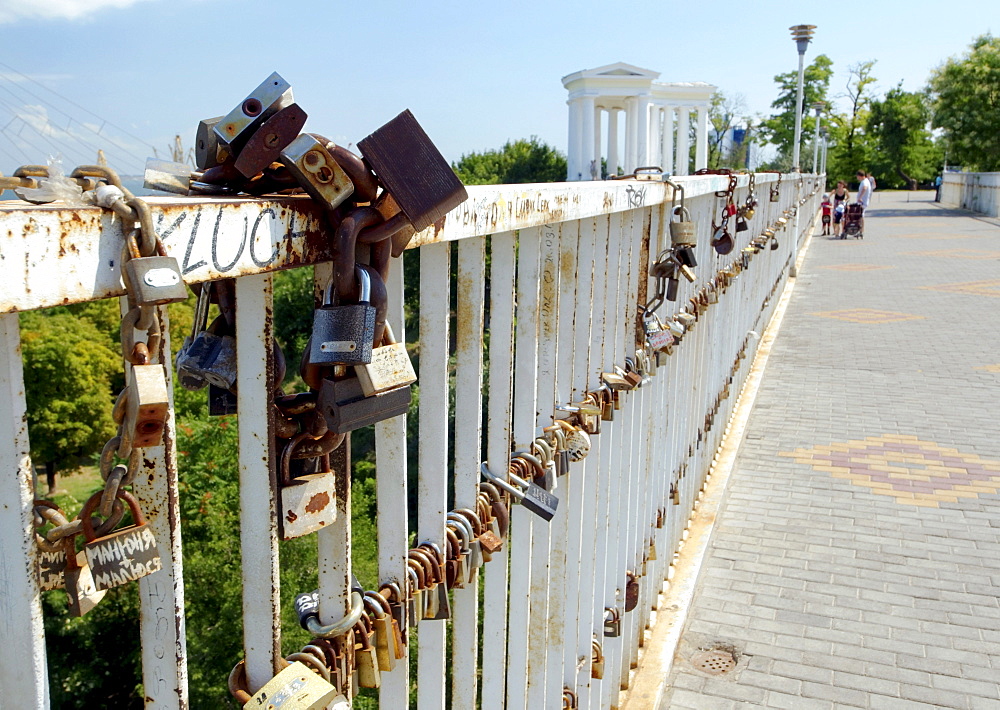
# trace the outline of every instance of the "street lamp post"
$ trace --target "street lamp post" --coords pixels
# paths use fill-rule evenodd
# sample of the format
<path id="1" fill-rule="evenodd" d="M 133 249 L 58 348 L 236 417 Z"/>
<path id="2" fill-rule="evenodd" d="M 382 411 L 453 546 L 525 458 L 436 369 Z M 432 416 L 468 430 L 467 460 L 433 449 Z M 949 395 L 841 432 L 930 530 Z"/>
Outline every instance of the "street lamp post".
<path id="1" fill-rule="evenodd" d="M 820 168 L 820 174 L 825 174 L 826 172 L 828 145 L 828 132 L 825 126 L 820 128 L 820 133 L 822 140 L 822 150 Z"/>
<path id="2" fill-rule="evenodd" d="M 797 25 L 789 28 L 796 43 L 799 56 L 795 118 L 795 126 L 793 152 L 793 172 L 800 172 L 800 148 L 803 100 L 804 66 L 804 56 L 809 43 L 812 38 L 816 25 Z"/>
<path id="3" fill-rule="evenodd" d="M 818 162 L 819 140 L 818 140 L 820 128 L 820 115 L 825 106 L 825 102 L 821 101 L 812 102 L 812 107 L 815 111 L 816 120 L 813 141 L 813 155 L 812 172 L 816 175 L 818 172 Z"/>

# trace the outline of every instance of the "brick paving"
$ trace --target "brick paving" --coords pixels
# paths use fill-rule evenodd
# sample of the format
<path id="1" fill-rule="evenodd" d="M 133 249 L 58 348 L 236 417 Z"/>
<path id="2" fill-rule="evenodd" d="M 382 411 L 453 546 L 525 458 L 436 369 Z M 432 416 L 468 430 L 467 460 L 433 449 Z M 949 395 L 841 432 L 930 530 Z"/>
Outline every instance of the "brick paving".
<path id="1" fill-rule="evenodd" d="M 878 193 L 868 213 L 864 240 L 835 240 L 814 234 L 766 370 L 672 672 L 667 707 L 698 709 L 760 707 L 796 709 L 854 707 L 888 710 L 931 707 L 1000 710 L 1000 304 L 1000 223 L 934 205 L 930 193 Z M 697 669 L 697 651 L 719 647 L 735 650 L 739 662 L 731 672 L 714 677 Z"/>

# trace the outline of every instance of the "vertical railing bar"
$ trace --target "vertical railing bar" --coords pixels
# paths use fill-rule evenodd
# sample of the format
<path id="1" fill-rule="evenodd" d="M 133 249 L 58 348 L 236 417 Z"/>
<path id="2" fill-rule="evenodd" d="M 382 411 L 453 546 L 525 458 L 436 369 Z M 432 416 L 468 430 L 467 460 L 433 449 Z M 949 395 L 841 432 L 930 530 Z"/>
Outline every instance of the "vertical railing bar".
<path id="1" fill-rule="evenodd" d="M 270 273 L 236 278 L 236 332 L 240 344 L 237 355 L 238 374 L 240 522 L 243 586 L 244 645 L 248 685 L 254 693 L 273 676 L 281 656 L 280 599 L 274 441 L 272 408 L 259 405 L 271 399 L 273 370 L 271 341 L 273 324 L 272 299 L 272 277 Z"/>
<path id="2" fill-rule="evenodd" d="M 481 453 L 482 423 L 483 328 L 485 288 L 485 239 L 463 239 L 458 242 L 458 291 L 456 329 L 455 460 L 455 507 L 476 509 Z M 475 707 L 477 689 L 479 576 L 477 570 L 472 581 L 463 588 L 454 590 L 451 682 L 452 692 L 452 709 L 459 710 Z"/>
<path id="3" fill-rule="evenodd" d="M 491 246 L 489 345 L 487 462 L 490 470 L 504 476 L 507 468 L 511 442 L 511 423 L 512 407 L 515 268 L 515 234 L 510 232 L 492 235 Z M 484 590 L 482 686 L 481 703 L 482 710 L 499 710 L 505 706 L 508 588 L 508 557 L 511 539 L 502 548 L 485 568 Z"/>
<path id="4" fill-rule="evenodd" d="M 135 478 L 133 490 L 156 539 L 162 566 L 161 570 L 138 580 L 140 603 L 140 627 L 143 685 L 146 706 L 170 710 L 188 708 L 188 677 L 185 628 L 184 590 L 176 444 L 176 428 L 167 307 L 158 309 L 162 336 L 157 359 L 164 365 L 170 404 L 163 434 L 163 446 L 145 450 L 145 475 Z"/>
<path id="5" fill-rule="evenodd" d="M 0 508 L 0 580 L 4 588 L 0 598 L 0 630 L 4 643 L 0 644 L 0 683 L 5 705 L 20 708 L 48 708 L 50 703 L 44 630 L 39 587 L 36 571 L 38 563 L 33 522 L 33 501 L 35 497 L 29 444 L 18 313 L 0 315 L 0 408 L 0 465 L 6 473 L 0 477 L 0 499 L 5 503 Z"/>
<path id="6" fill-rule="evenodd" d="M 533 525 L 532 538 L 529 624 L 528 629 L 528 657 L 527 700 L 529 708 L 552 706 L 556 701 L 547 692 L 546 674 L 550 649 L 548 642 L 548 629 L 551 622 L 550 606 L 558 601 L 552 593 L 550 571 L 553 553 L 550 545 L 553 535 L 553 526 L 558 525 L 565 512 L 565 502 L 560 502 L 553 520 L 546 522 L 536 520 Z M 556 368 L 556 357 L 559 344 L 558 302 L 559 288 L 559 243 L 560 225 L 543 225 L 540 231 L 540 247 L 537 362 L 534 381 L 536 403 L 535 436 L 539 433 L 539 427 L 552 423 L 555 387 L 559 374 Z M 561 482 L 556 482 L 555 496 L 562 498 Z"/>
<path id="7" fill-rule="evenodd" d="M 515 447 L 527 449 L 534 437 L 536 409 L 537 339 L 538 330 L 540 229 L 533 228 L 519 231 L 515 360 L 514 374 L 515 378 L 512 434 Z M 521 506 L 515 506 L 511 516 L 511 549 L 528 551 L 517 566 L 511 566 L 508 648 L 507 705 L 512 710 L 526 706 L 527 678 L 531 673 L 528 649 L 531 557 L 534 515 Z M 548 525 L 540 520 L 537 525 Z"/>
<path id="8" fill-rule="evenodd" d="M 378 513 L 378 554 L 379 584 L 396 583 L 405 594 L 406 566 L 406 553 L 408 546 L 407 443 L 407 414 L 375 424 L 376 450 L 376 490 Z M 389 296 L 387 318 L 399 342 L 406 343 L 404 303 L 403 259 L 417 257 L 411 252 L 408 258 L 404 252 L 399 258 L 390 260 L 389 274 L 386 285 Z M 392 672 L 382 672 L 378 706 L 384 710 L 394 710 L 408 705 L 409 685 L 409 643 L 405 655 Z"/>
<path id="9" fill-rule="evenodd" d="M 451 243 L 446 242 L 423 246 L 420 256 L 420 337 L 421 349 L 420 368 L 418 513 L 417 528 L 417 541 L 435 543 L 445 549 L 444 523 L 447 505 L 449 393 L 448 389 Z M 446 688 L 445 655 L 446 624 L 426 618 L 419 627 L 418 680 L 418 706 L 423 709 L 444 708 Z"/>
<path id="10" fill-rule="evenodd" d="M 585 486 L 581 511 L 581 524 L 580 547 L 589 553 L 580 555 L 580 592 L 578 602 L 578 654 L 583 661 L 575 679 L 580 709 L 590 708 L 592 683 L 590 672 L 591 643 L 595 633 L 603 644 L 598 608 L 604 592 L 596 584 L 597 554 L 588 554 L 597 547 L 600 504 L 600 481 L 604 478 L 601 467 L 604 434 L 591 437 L 592 449 L 584 462 L 583 475 Z M 577 329 L 577 353 L 587 353 L 587 358 L 580 357 L 577 362 L 574 386 L 574 400 L 581 400 L 586 389 L 599 385 L 598 374 L 603 366 L 604 328 L 607 279 L 609 216 L 603 216 L 582 221 L 580 264 L 588 254 L 593 265 L 588 298 L 580 297 L 576 318 L 590 323 L 590 327 Z"/>
<path id="11" fill-rule="evenodd" d="M 569 472 L 564 478 L 566 484 L 562 489 L 560 505 L 565 509 L 560 529 L 554 532 L 552 578 L 560 586 L 555 593 L 561 597 L 558 604 L 561 608 L 561 630 L 549 636 L 552 649 L 547 675 L 550 683 L 576 691 L 578 601 L 582 587 L 579 572 L 583 495 L 586 486 L 584 466 L 578 463 L 571 463 Z M 573 396 L 574 387 L 586 377 L 587 347 L 577 348 L 582 330 L 590 339 L 589 314 L 580 312 L 581 303 L 590 303 L 593 243 L 581 234 L 581 221 L 563 223 L 561 235 L 559 312 L 560 330 L 557 370 L 561 373 L 556 386 L 555 399 L 556 404 L 568 404 Z M 583 364 L 582 372 L 578 372 L 578 362 Z"/>

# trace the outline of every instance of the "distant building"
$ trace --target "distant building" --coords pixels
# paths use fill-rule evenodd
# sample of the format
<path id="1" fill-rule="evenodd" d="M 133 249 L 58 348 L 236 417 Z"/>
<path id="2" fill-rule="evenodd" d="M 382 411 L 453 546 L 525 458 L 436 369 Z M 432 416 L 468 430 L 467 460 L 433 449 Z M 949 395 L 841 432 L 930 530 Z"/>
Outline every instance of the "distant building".
<path id="1" fill-rule="evenodd" d="M 708 108 L 717 87 L 703 82 L 656 83 L 659 73 L 620 62 L 594 69 L 584 70 L 563 77 L 562 82 L 568 92 L 569 120 L 568 163 L 567 180 L 600 180 L 602 159 L 607 159 L 607 173 L 614 175 L 620 167 L 626 175 L 639 167 L 656 165 L 669 174 L 686 175 L 691 172 L 690 158 L 689 117 L 692 111 L 696 112 L 695 170 L 707 166 L 708 146 Z M 624 140 L 620 140 L 618 128 L 619 112 L 624 112 Z M 608 117 L 606 134 L 602 130 L 605 113 Z"/>

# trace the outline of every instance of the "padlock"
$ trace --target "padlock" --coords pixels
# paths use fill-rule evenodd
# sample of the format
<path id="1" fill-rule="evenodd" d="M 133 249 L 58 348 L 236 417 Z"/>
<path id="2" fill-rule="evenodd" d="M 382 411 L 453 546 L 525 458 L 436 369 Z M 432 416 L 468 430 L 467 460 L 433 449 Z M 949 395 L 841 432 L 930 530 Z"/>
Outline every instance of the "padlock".
<path id="1" fill-rule="evenodd" d="M 202 284 L 201 291 L 198 296 L 193 321 L 191 335 L 185 338 L 177 353 L 175 360 L 175 367 L 177 375 L 177 380 L 183 388 L 192 391 L 197 391 L 207 386 L 209 382 L 199 374 L 186 368 L 190 357 L 189 352 L 192 344 L 200 333 L 206 329 L 210 298 L 211 282 Z"/>
<path id="2" fill-rule="evenodd" d="M 603 626 L 603 633 L 605 637 L 616 638 L 621 635 L 621 622 L 620 615 L 616 607 L 605 607 Z"/>
<path id="3" fill-rule="evenodd" d="M 393 627 L 393 619 L 388 601 L 379 592 L 367 591 L 365 595 L 365 605 L 371 619 L 375 635 L 375 644 L 376 656 L 380 671 L 387 672 L 394 670 L 397 660 L 402 657 L 402 649 L 397 649 L 397 643 L 401 644 L 401 639 L 397 642 L 397 632 Z"/>
<path id="4" fill-rule="evenodd" d="M 319 390 L 316 407 L 325 418 L 330 431 L 340 435 L 406 413 L 411 400 L 411 391 L 408 385 L 366 397 L 357 376 L 350 376 L 344 379 L 324 379 Z"/>
<path id="5" fill-rule="evenodd" d="M 125 285 L 136 305 L 163 305 L 187 300 L 187 289 L 183 281 L 177 259 L 167 256 L 159 237 L 155 237 L 157 255 L 145 257 L 141 255 L 137 240 L 139 229 L 132 229 L 126 240 L 126 252 L 128 257 L 124 264 Z"/>
<path id="6" fill-rule="evenodd" d="M 280 151 L 280 159 L 302 188 L 316 201 L 328 210 L 334 210 L 354 193 L 354 184 L 331 154 L 323 141 L 313 134 L 304 133 L 300 135 Z"/>
<path id="7" fill-rule="evenodd" d="M 220 158 L 218 137 L 214 130 L 216 125 L 225 117 L 220 116 L 214 118 L 204 119 L 199 122 L 196 132 L 194 152 L 197 169 L 204 171 L 217 166 L 228 156 L 228 150 L 224 151 Z"/>
<path id="8" fill-rule="evenodd" d="M 229 688 L 236 699 L 246 708 L 265 708 L 269 710 L 324 710 L 331 707 L 337 710 L 349 707 L 348 700 L 329 682 L 315 673 L 307 666 L 298 660 L 287 665 L 252 696 L 247 692 L 245 661 L 240 661 L 230 675 Z"/>
<path id="9" fill-rule="evenodd" d="M 375 632 L 367 613 L 363 613 L 359 625 L 355 625 L 355 637 L 356 645 L 354 650 L 355 658 L 355 665 L 358 675 L 358 686 L 362 688 L 379 688 L 381 684 L 381 676 L 375 641 Z"/>
<path id="10" fill-rule="evenodd" d="M 178 373 L 183 372 L 187 378 L 198 379 L 222 389 L 231 391 L 235 390 L 237 382 L 237 348 L 235 338 L 230 335 L 219 333 L 226 328 L 224 317 L 220 315 L 209 328 L 200 332 L 194 336 L 183 355 L 178 352 Z"/>
<path id="11" fill-rule="evenodd" d="M 558 498 L 530 481 L 518 478 L 514 474 L 508 473 L 520 488 L 514 486 L 491 473 L 484 463 L 481 468 L 482 474 L 490 481 L 512 495 L 515 501 L 521 504 L 531 512 L 549 522 L 554 516 L 558 506 Z"/>
<path id="12" fill-rule="evenodd" d="M 296 139 L 307 118 L 305 111 L 295 103 L 290 103 L 280 109 L 268 118 L 250 135 L 233 164 L 235 170 L 248 179 L 260 173 L 272 163 L 278 160 L 283 150 Z"/>
<path id="13" fill-rule="evenodd" d="M 233 155 L 237 156 L 253 132 L 270 117 L 293 102 L 291 85 L 275 72 L 262 82 L 256 89 L 214 126 L 213 130 L 220 144 L 226 146 Z"/>
<path id="14" fill-rule="evenodd" d="M 209 416 L 224 416 L 238 413 L 238 400 L 237 395 L 225 389 L 220 388 L 214 385 L 209 385 L 208 392 L 208 409 Z"/>
<path id="15" fill-rule="evenodd" d="M 719 255 L 727 255 L 732 251 L 735 245 L 735 241 L 728 231 L 726 224 L 724 222 L 723 225 L 714 229 L 711 245 Z"/>
<path id="16" fill-rule="evenodd" d="M 626 571 L 626 577 L 625 594 L 624 611 L 627 613 L 633 611 L 638 604 L 639 598 L 640 586 L 637 575 L 631 571 Z"/>
<path id="17" fill-rule="evenodd" d="M 352 365 L 371 363 L 375 333 L 376 307 L 370 303 L 371 291 L 371 278 L 368 271 L 355 265 L 355 273 L 359 286 L 358 302 L 353 305 L 334 305 L 331 300 L 336 290 L 332 281 L 327 290 L 327 303 L 314 311 L 313 327 L 309 363 L 315 365 L 347 364 Z"/>
<path id="18" fill-rule="evenodd" d="M 590 678 L 600 680 L 604 678 L 605 662 L 602 647 L 599 641 L 595 637 L 592 641 L 591 670 Z"/>
<path id="19" fill-rule="evenodd" d="M 464 588 L 469 575 L 469 571 L 458 535 L 453 526 L 445 525 L 445 539 L 448 557 L 445 566 L 447 589 L 453 589 Z"/>
<path id="20" fill-rule="evenodd" d="M 162 443 L 162 437 L 170 402 L 167 391 L 165 370 L 161 364 L 138 364 L 131 366 L 128 379 L 122 437 L 122 451 L 127 451 L 131 449 L 158 446 Z"/>
<path id="21" fill-rule="evenodd" d="M 563 427 L 564 431 L 565 443 L 566 451 L 569 456 L 570 461 L 575 462 L 584 460 L 590 451 L 592 444 L 589 434 L 583 429 L 561 420 L 556 423 Z M 660 333 L 664 333 L 661 329 Z"/>
<path id="22" fill-rule="evenodd" d="M 695 222 L 691 221 L 690 216 L 686 208 L 683 207 L 683 195 L 682 197 L 682 206 L 674 208 L 672 219 L 669 225 L 672 245 L 676 247 L 681 246 L 692 246 L 696 244 L 697 238 L 697 231 Z"/>
<path id="23" fill-rule="evenodd" d="M 306 440 L 311 438 L 307 433 L 301 433 L 292 438 L 285 446 L 282 452 L 279 471 L 280 489 L 279 528 L 283 540 L 290 540 L 317 531 L 336 520 L 336 477 L 329 464 L 329 456 L 321 457 L 322 470 L 292 478 L 290 470 L 292 455 L 295 449 Z"/>
<path id="24" fill-rule="evenodd" d="M 64 553 L 66 562 L 64 572 L 64 586 L 68 596 L 69 615 L 76 617 L 81 617 L 93 609 L 105 597 L 107 589 L 98 590 L 95 586 L 93 576 L 84 552 L 76 552 L 74 535 L 64 538 Z"/>
<path id="25" fill-rule="evenodd" d="M 697 266 L 697 262 L 694 250 L 691 245 L 684 245 L 674 248 L 674 259 L 681 268 L 693 268 Z"/>
<path id="26" fill-rule="evenodd" d="M 405 110 L 386 124 L 358 143 L 358 148 L 382 184 L 391 195 L 400 211 L 361 237 L 361 242 L 374 242 L 390 237 L 399 230 L 411 228 L 416 233 L 428 227 L 467 199 L 466 189 L 446 160 L 437 149 L 409 110 Z M 406 241 L 393 239 L 392 256 L 398 256 L 405 249 Z"/>
<path id="27" fill-rule="evenodd" d="M 100 537 L 95 534 L 91 515 L 101 501 L 103 491 L 96 493 L 88 499 L 80 513 L 83 533 L 87 541 L 84 548 L 96 590 L 103 590 L 122 585 L 158 571 L 163 567 L 158 551 L 155 538 L 135 498 L 127 490 L 119 489 L 117 496 L 130 507 L 134 524 Z"/>
<path id="28" fill-rule="evenodd" d="M 740 232 L 747 231 L 748 227 L 746 220 L 743 214 L 741 213 L 737 215 L 736 220 L 735 230 L 737 233 Z"/>
<path id="29" fill-rule="evenodd" d="M 388 322 L 383 331 L 383 344 L 373 349 L 370 363 L 356 366 L 355 371 L 365 396 L 370 396 L 392 389 L 416 383 L 417 378 L 404 344 L 396 341 Z"/>
<path id="30" fill-rule="evenodd" d="M 729 201 L 725 206 L 723 210 L 723 216 L 728 217 L 736 216 L 738 213 L 738 209 L 734 203 L 735 202 Z"/>

